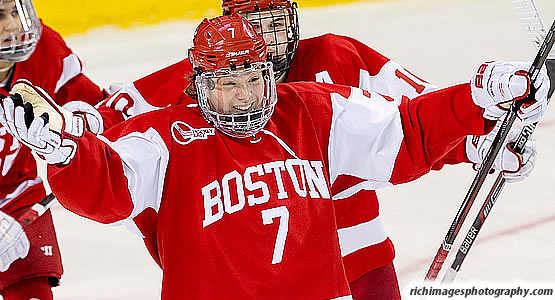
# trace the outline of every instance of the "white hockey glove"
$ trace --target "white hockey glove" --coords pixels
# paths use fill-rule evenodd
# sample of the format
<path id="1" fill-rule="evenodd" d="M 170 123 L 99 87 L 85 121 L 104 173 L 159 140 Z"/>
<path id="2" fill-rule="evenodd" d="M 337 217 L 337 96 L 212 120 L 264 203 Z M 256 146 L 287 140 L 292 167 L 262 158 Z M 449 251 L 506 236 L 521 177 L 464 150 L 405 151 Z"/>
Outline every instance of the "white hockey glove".
<path id="1" fill-rule="evenodd" d="M 509 132 L 507 137 L 494 162 L 493 166 L 494 170 L 503 171 L 503 175 L 507 183 L 512 183 L 522 181 L 530 175 L 535 166 L 537 155 L 536 144 L 534 139 L 530 137 L 525 146 L 524 153 L 520 155 L 513 151 L 512 147 L 520 131 L 513 127 Z M 466 142 L 466 153 L 470 161 L 475 164 L 475 169 L 478 169 L 486 156 L 497 133 L 502 123 L 498 122 L 494 129 L 488 135 L 478 136 L 468 136 Z"/>
<path id="2" fill-rule="evenodd" d="M 29 252 L 30 244 L 28 238 L 21 225 L 14 218 L 2 211 L 0 211 L 0 272 L 4 272 L 7 271 L 11 264 L 19 258 L 25 258 Z"/>
<path id="3" fill-rule="evenodd" d="M 72 101 L 63 105 L 62 107 L 67 110 L 71 112 L 75 115 L 81 115 L 85 119 L 86 123 L 86 129 L 90 132 L 96 135 L 103 133 L 103 120 L 101 115 L 94 107 L 87 103 L 80 101 Z"/>
<path id="4" fill-rule="evenodd" d="M 530 80 L 527 71 L 531 65 L 530 63 L 512 62 L 498 62 L 494 61 L 482 64 L 478 69 L 471 80 L 471 91 L 473 100 L 475 104 L 485 109 L 483 116 L 487 119 L 496 120 L 502 117 L 509 109 L 511 102 L 525 98 L 530 92 Z M 525 125 L 539 121 L 547 109 L 547 95 L 550 83 L 547 75 L 544 71 L 540 72 L 534 85 L 535 88 L 534 99 L 523 103 L 517 115 Z"/>
<path id="5" fill-rule="evenodd" d="M 78 145 L 74 139 L 83 136 L 86 124 L 85 119 L 81 116 L 73 114 L 69 111 L 57 105 L 48 94 L 38 87 L 33 86 L 29 81 L 21 80 L 12 87 L 11 96 L 2 100 L 3 106 L 0 110 L 0 122 L 15 138 L 36 152 L 38 156 L 46 160 L 47 164 L 68 164 L 75 155 Z"/>

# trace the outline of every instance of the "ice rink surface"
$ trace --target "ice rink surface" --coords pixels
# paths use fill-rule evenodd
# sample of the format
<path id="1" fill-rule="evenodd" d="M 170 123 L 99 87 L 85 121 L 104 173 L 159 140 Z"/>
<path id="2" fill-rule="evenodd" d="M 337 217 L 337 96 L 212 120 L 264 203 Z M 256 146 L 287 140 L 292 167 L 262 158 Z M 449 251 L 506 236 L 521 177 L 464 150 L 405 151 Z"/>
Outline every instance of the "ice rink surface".
<path id="1" fill-rule="evenodd" d="M 366 3 L 304 9 L 300 0 L 299 16 L 302 38 L 330 32 L 352 36 L 364 42 L 423 78 L 441 87 L 468 81 L 480 63 L 489 60 L 532 60 L 536 53 L 513 10 L 510 0 L 408 0 Z M 536 169 L 528 180 L 505 188 L 456 280 L 464 285 L 473 285 L 472 281 L 485 281 L 499 284 L 506 288 L 529 285 L 555 288 L 555 166 L 555 107 L 547 113 L 535 133 L 539 152 Z M 100 225 L 77 216 L 56 205 L 53 212 L 65 267 L 62 285 L 54 290 L 56 300 L 89 299 L 159 299 L 162 273 L 147 252 L 140 238 L 122 228 Z M 431 173 L 415 182 L 379 191 L 382 218 L 388 232 L 396 247 L 397 256 L 395 262 L 402 291 L 406 292 L 421 282 L 463 199 L 476 173 L 467 165 L 445 167 L 442 171 Z M 67 37 L 68 44 L 87 64 L 87 73 L 94 81 L 106 87 L 113 82 L 129 82 L 186 57 L 197 22 L 169 22 L 158 25 L 124 31 L 109 27 L 92 30 L 86 34 Z M 555 17 L 555 0 L 535 0 L 546 28 Z M 480 206 L 494 176 L 490 176 L 474 206 Z M 475 218 L 474 209 L 469 215 L 467 223 Z M 466 234 L 466 225 L 461 231 L 459 238 Z"/>

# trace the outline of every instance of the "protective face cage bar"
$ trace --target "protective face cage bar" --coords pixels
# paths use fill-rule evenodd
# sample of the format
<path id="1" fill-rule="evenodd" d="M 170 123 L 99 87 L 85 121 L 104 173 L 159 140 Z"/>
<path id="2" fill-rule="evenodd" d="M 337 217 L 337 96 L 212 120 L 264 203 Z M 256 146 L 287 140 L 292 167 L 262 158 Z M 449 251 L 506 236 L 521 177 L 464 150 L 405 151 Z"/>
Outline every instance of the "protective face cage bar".
<path id="1" fill-rule="evenodd" d="M 279 78 L 288 72 L 290 66 L 297 48 L 299 39 L 299 30 L 297 13 L 296 9 L 297 5 L 294 1 L 290 8 L 276 8 L 272 7 L 265 9 L 254 8 L 256 10 L 245 13 L 245 18 L 257 26 L 257 31 L 267 42 L 269 36 L 272 36 L 273 43 L 267 43 L 268 51 L 274 53 L 271 58 L 273 65 L 275 78 Z M 283 22 L 287 25 L 280 29 L 273 28 L 269 30 L 263 28 L 262 24 L 270 20 L 271 24 Z M 286 39 L 279 38 L 286 35 Z"/>
<path id="2" fill-rule="evenodd" d="M 243 138 L 252 136 L 259 132 L 266 124 L 272 115 L 277 101 L 276 86 L 271 62 L 257 62 L 242 66 L 236 66 L 233 68 L 220 69 L 213 71 L 202 72 L 196 75 L 195 83 L 198 96 L 198 102 L 200 110 L 207 122 L 223 133 L 232 137 Z M 214 83 L 219 78 L 247 73 L 249 72 L 261 72 L 264 80 L 264 103 L 260 109 L 244 113 L 220 113 L 212 108 L 208 95 L 208 91 L 214 88 Z"/>
<path id="3" fill-rule="evenodd" d="M 15 62 L 19 62 L 24 61 L 29 58 L 34 51 L 42 33 L 42 26 L 36 14 L 36 12 L 31 0 L 4 0 L 0 2 L 6 10 L 4 19 L 0 19 L 0 23 L 4 29 L 0 34 L 0 61 Z M 12 2 L 14 6 L 9 5 Z"/>

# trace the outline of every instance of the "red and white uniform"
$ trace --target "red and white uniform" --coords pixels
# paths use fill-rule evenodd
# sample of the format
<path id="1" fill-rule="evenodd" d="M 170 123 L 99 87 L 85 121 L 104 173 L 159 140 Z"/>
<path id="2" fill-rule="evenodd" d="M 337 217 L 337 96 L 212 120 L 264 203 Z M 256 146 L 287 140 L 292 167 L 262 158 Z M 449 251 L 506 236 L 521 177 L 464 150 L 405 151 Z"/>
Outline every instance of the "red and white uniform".
<path id="1" fill-rule="evenodd" d="M 353 86 L 392 97 L 404 96 L 411 99 L 425 93 L 437 90 L 437 88 L 414 75 L 396 63 L 360 42 L 348 37 L 331 34 L 300 40 L 299 45 L 286 80 L 287 82 L 304 81 L 313 81 Z M 387 235 L 379 216 L 379 203 L 371 182 L 346 174 L 341 174 L 332 187 L 333 197 L 336 210 L 339 236 L 346 272 L 350 283 L 366 273 L 391 263 L 395 255 L 393 245 Z M 106 106 L 121 111 L 123 115 L 101 107 L 106 128 L 132 116 L 171 105 L 195 103 L 183 93 L 189 82 L 185 77 L 193 74 L 192 68 L 187 58 L 177 63 L 127 85 L 103 103 Z M 446 163 L 454 163 L 467 162 L 463 138 L 449 145 L 450 151 L 430 168 L 439 169 Z M 426 173 L 413 174 L 409 172 L 405 174 L 403 181 L 413 180 Z"/>
<path id="2" fill-rule="evenodd" d="M 393 61 L 353 38 L 331 34 L 326 34 L 321 36 L 301 40 L 287 76 L 286 82 L 313 80 L 319 82 L 342 84 L 353 86 L 392 97 L 406 97 L 410 99 L 438 89 L 434 86 L 414 75 Z M 379 203 L 373 187 L 375 183 L 350 174 L 342 174 L 331 187 L 336 210 L 339 238 L 347 276 L 350 283 L 368 272 L 391 263 L 395 255 L 393 244 L 388 237 L 379 216 Z M 445 164 L 467 162 L 465 147 L 465 136 L 447 146 L 449 151 L 424 172 L 400 174 L 399 180 L 405 182 L 411 181 L 425 174 L 431 169 L 439 169 Z"/>
<path id="3" fill-rule="evenodd" d="M 473 104 L 468 83 L 424 95 L 413 100 L 388 98 L 352 87 L 309 82 L 278 84 L 278 100 L 273 116 L 263 130 L 253 138 L 239 139 L 223 135 L 208 124 L 195 106 L 173 106 L 138 116 L 116 126 L 97 138 L 89 133 L 77 140 L 79 151 L 68 166 L 48 165 L 48 181 L 62 205 L 76 213 L 103 223 L 121 224 L 141 231 L 150 249 L 156 249 L 163 272 L 162 299 L 176 299 L 184 296 L 197 299 L 350 299 L 348 283 L 343 269 L 330 187 L 345 173 L 363 180 L 373 189 L 405 181 L 408 175 L 418 176 L 428 171 L 432 163 L 443 157 L 450 144 L 469 134 L 485 134 L 494 124 L 482 118 L 482 110 Z M 86 180 L 89 193 L 82 194 L 82 185 Z M 91 183 L 90 178 L 103 178 Z"/>
<path id="4" fill-rule="evenodd" d="M 133 116 L 172 105 L 196 103 L 196 101 L 186 96 L 184 92 L 190 82 L 188 78 L 193 75 L 193 70 L 188 58 L 183 60 L 135 81 L 133 83 L 125 85 L 116 92 L 96 106 L 103 118 L 105 130 Z"/>
<path id="5" fill-rule="evenodd" d="M 83 64 L 79 59 L 66 45 L 61 36 L 47 26 L 43 25 L 42 34 L 34 52 L 26 61 L 16 63 L 11 78 L 4 87 L 0 87 L 0 93 L 8 95 L 12 83 L 19 79 L 27 79 L 41 87 L 51 95 L 56 102 L 62 105 L 67 102 L 75 100 L 80 100 L 94 105 L 104 98 L 101 89 L 82 74 Z M 38 202 L 46 196 L 42 180 L 37 173 L 36 162 L 28 148 L 23 146 L 2 127 L 0 129 L 0 209 L 16 217 L 22 213 L 20 209 Z M 0 272 L 0 290 L 20 280 L 37 276 L 51 276 L 60 277 L 63 271 L 55 233 L 50 214 L 49 211 L 34 223 L 24 228 L 32 245 L 27 257 L 14 262 L 6 272 Z"/>

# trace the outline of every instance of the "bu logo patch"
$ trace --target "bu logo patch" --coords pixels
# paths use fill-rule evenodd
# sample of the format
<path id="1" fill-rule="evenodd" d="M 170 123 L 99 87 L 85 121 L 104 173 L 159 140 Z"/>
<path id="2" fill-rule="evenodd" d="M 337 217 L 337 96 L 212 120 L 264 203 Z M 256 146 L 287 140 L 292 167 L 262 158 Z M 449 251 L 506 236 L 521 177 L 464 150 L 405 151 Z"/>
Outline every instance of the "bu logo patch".
<path id="1" fill-rule="evenodd" d="M 171 129 L 172 136 L 174 140 L 178 143 L 182 145 L 186 145 L 190 143 L 195 140 L 205 140 L 211 135 L 215 135 L 215 128 L 193 128 L 188 124 L 181 121 L 177 121 L 172 124 Z"/>

